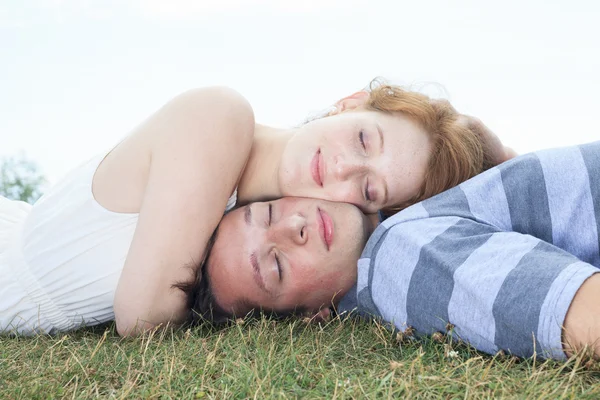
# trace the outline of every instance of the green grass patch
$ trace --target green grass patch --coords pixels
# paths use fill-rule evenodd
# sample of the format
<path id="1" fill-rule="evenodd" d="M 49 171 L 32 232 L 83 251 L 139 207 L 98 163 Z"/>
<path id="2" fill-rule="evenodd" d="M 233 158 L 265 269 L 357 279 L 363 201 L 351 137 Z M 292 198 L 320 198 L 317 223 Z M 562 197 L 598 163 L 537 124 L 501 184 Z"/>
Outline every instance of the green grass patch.
<path id="1" fill-rule="evenodd" d="M 158 398 L 162 399 L 285 398 L 438 398 L 442 399 L 467 398 L 600 398 L 600 369 L 597 364 L 583 366 L 580 357 L 564 363 L 551 361 L 519 360 L 508 357 L 493 357 L 480 353 L 465 345 L 427 339 L 398 342 L 392 333 L 377 323 L 334 320 L 325 325 L 309 324 L 296 320 L 278 322 L 266 319 L 239 322 L 221 329 L 203 326 L 189 330 L 161 330 L 137 339 L 120 339 L 112 328 L 85 330 L 54 337 L 13 338 L 0 336 L 0 398 L 16 399 L 77 398 Z"/>

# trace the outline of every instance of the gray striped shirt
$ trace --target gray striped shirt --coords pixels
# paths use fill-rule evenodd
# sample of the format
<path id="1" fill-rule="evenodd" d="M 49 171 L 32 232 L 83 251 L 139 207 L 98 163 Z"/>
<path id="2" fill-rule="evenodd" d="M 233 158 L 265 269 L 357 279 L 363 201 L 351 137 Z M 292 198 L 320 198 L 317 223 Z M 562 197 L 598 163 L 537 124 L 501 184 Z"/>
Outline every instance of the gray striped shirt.
<path id="1" fill-rule="evenodd" d="M 600 141 L 580 146 L 540 151 L 522 156 L 502 164 L 448 191 L 406 209 L 383 222 L 369 240 L 358 263 L 357 285 L 344 297 L 339 307 L 340 312 L 354 310 L 384 319 L 403 331 L 410 325 L 418 334 L 430 334 L 437 331 L 444 332 L 447 323 L 454 324 L 453 337 L 468 342 L 481 351 L 493 353 L 501 349 L 526 358 L 533 355 L 562 359 L 561 326 L 574 295 L 583 282 L 600 268 L 599 234 L 600 220 Z"/>

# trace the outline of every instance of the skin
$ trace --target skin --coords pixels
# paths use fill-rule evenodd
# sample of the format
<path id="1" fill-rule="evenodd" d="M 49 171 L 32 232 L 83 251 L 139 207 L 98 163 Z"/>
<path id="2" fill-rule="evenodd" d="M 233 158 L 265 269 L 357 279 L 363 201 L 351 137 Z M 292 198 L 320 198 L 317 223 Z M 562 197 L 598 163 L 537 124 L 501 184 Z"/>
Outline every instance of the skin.
<path id="1" fill-rule="evenodd" d="M 239 186 L 238 199 L 240 204 L 289 196 L 309 197 L 354 204 L 366 213 L 371 213 L 405 203 L 416 195 L 423 182 L 432 147 L 429 134 L 415 121 L 400 112 L 390 113 L 368 110 L 364 107 L 369 98 L 369 92 L 361 91 L 338 101 L 334 110 L 328 116 L 314 120 L 295 129 L 278 129 L 257 124 L 250 157 Z M 503 146 L 498 137 L 479 120 L 471 116 L 460 115 L 457 123 L 467 126 L 480 136 L 486 153 L 493 164 L 498 164 L 515 156 L 515 151 Z M 320 179 L 315 180 L 311 169 L 316 156 L 318 163 Z M 437 102 L 447 100 L 431 100 Z"/>
<path id="2" fill-rule="evenodd" d="M 315 120 L 294 129 L 276 129 L 260 125 L 256 126 L 254 143 L 248 164 L 242 176 L 239 189 L 239 201 L 243 204 L 288 196 L 308 197 L 354 204 L 367 213 L 373 213 L 385 207 L 404 202 L 416 194 L 423 181 L 431 149 L 429 136 L 420 125 L 400 113 L 387 113 L 365 110 L 364 105 L 369 96 L 367 92 L 360 92 L 338 101 L 336 110 L 326 117 Z M 317 156 L 319 180 L 314 179 L 312 170 Z"/>
<path id="3" fill-rule="evenodd" d="M 287 195 L 311 197 L 354 204 L 369 212 L 411 197 L 423 178 L 430 148 L 427 136 L 417 124 L 402 115 L 365 111 L 362 106 L 369 94 L 360 92 L 339 101 L 335 114 L 296 129 L 282 130 L 255 124 L 252 108 L 243 97 L 229 88 L 206 88 L 189 91 L 173 99 L 146 120 L 108 154 L 98 168 L 92 182 L 93 195 L 99 204 L 110 211 L 121 213 L 139 213 L 138 223 L 115 295 L 114 309 L 118 332 L 122 335 L 134 335 L 163 323 L 183 321 L 186 299 L 181 292 L 172 288 L 172 283 L 192 280 L 194 273 L 187 267 L 201 259 L 209 238 L 223 215 L 228 198 L 238 188 L 238 203 L 277 198 Z M 318 151 L 321 159 L 322 186 L 315 183 L 310 174 L 311 161 Z M 382 133 L 385 143 L 382 150 L 378 127 Z M 359 136 L 362 131 L 364 148 Z"/>
<path id="4" fill-rule="evenodd" d="M 357 271 L 356 264 L 363 248 L 375 224 L 357 208 L 347 203 L 334 203 L 315 199 L 297 198 L 284 198 L 268 203 L 253 203 L 227 214 L 222 220 L 214 246 L 211 251 L 208 268 L 211 285 L 217 304 L 234 314 L 242 315 L 258 306 L 270 311 L 285 311 L 300 307 L 311 312 L 316 312 L 337 302 L 355 284 Z M 329 215 L 333 223 L 332 239 L 330 243 L 326 243 L 323 227 L 320 223 L 322 213 Z"/>
<path id="5" fill-rule="evenodd" d="M 297 307 L 305 308 L 310 316 L 322 311 L 321 317 L 326 317 L 329 311 L 322 308 L 337 303 L 356 281 L 357 261 L 369 235 L 378 222 L 373 216 L 366 217 L 351 205 L 303 198 L 284 198 L 270 203 L 256 203 L 233 211 L 223 218 L 211 256 L 208 268 L 209 275 L 216 302 L 225 309 L 235 314 L 242 315 L 259 306 L 271 311 L 287 311 Z M 568 357 L 585 350 L 600 359 L 600 272 L 586 280 L 575 295 L 565 318 L 563 333 L 564 350 Z M 331 215 L 335 225 L 335 240 L 329 250 L 324 246 L 315 221 L 317 215 L 316 208 L 323 209 Z M 261 277 L 262 283 L 257 282 L 251 260 L 251 254 L 255 254 Z M 269 223 L 269 204 L 271 204 L 271 219 Z M 282 271 L 280 275 L 275 254 Z"/>
<path id="6" fill-rule="evenodd" d="M 431 150 L 431 145 L 428 133 L 411 119 L 400 113 L 386 113 L 357 109 L 352 111 L 313 121 L 300 128 L 288 142 L 283 152 L 278 177 L 283 194 L 345 201 L 361 207 L 365 212 L 374 212 L 380 209 L 407 201 L 416 195 L 423 182 Z M 321 181 L 321 185 L 314 180 L 311 171 L 311 164 L 317 156 Z"/>
<path id="7" fill-rule="evenodd" d="M 103 207 L 114 212 L 139 213 L 139 220 L 115 295 L 114 309 L 118 332 L 123 335 L 134 335 L 164 323 L 182 321 L 185 315 L 185 297 L 170 285 L 194 279 L 188 266 L 200 260 L 209 238 L 223 215 L 228 198 L 237 187 L 239 204 L 256 198 L 271 199 L 293 194 L 353 203 L 372 211 L 379 209 L 387 190 L 388 203 L 412 194 L 422 180 L 428 155 L 428 138 L 418 126 L 400 115 L 361 111 L 364 96 L 352 96 L 338 103 L 340 114 L 319 120 L 297 129 L 279 130 L 255 124 L 251 107 L 238 93 L 226 88 L 208 88 L 190 91 L 175 98 L 146 120 L 108 154 L 96 171 L 92 184 L 94 198 Z M 310 181 L 310 161 L 318 149 L 322 154 L 323 188 Z M 381 128 L 385 143 L 382 150 L 377 127 Z M 213 171 L 219 171 L 217 180 Z M 362 129 L 363 143 L 359 136 Z"/>
<path id="8" fill-rule="evenodd" d="M 567 355 L 570 356 L 586 348 L 592 352 L 596 358 L 600 358 L 600 273 L 597 273 L 586 280 L 576 294 L 570 306 L 565 319 L 564 325 L 563 336 L 564 348 Z"/>
<path id="9" fill-rule="evenodd" d="M 114 309 L 118 334 L 126 336 L 134 335 L 163 323 L 183 321 L 186 313 L 186 299 L 182 292 L 171 287 L 173 283 L 193 279 L 193 273 L 187 266 L 201 258 L 209 238 L 223 215 L 227 200 L 236 186 L 251 149 L 254 123 L 252 111 L 248 103 L 237 92 L 224 88 L 208 88 L 184 93 L 168 103 L 137 128 L 131 135 L 110 152 L 98 168 L 93 179 L 92 186 L 94 197 L 103 207 L 116 212 L 139 212 L 137 227 L 115 292 Z M 219 179 L 214 179 L 214 170 L 219 170 Z"/>
<path id="10" fill-rule="evenodd" d="M 479 119 L 473 116 L 462 114 L 458 116 L 457 123 L 463 125 L 477 134 L 483 144 L 484 150 L 488 156 L 490 161 L 494 166 L 518 156 L 518 153 L 511 148 L 503 145 L 499 137 L 492 131 Z M 433 99 L 432 103 L 450 103 L 445 99 Z"/>

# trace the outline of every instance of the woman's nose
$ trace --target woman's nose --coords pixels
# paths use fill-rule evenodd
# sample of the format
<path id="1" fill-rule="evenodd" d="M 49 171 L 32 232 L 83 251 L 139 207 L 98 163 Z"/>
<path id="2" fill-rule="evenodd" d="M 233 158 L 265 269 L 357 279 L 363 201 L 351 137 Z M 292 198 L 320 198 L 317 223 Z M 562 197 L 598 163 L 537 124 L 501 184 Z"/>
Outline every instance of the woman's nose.
<path id="1" fill-rule="evenodd" d="M 338 155 L 334 157 L 334 164 L 333 166 L 334 174 L 337 180 L 342 181 L 347 180 L 358 173 L 362 170 L 362 165 L 356 160 L 349 159 L 342 155 Z"/>
<path id="2" fill-rule="evenodd" d="M 297 245 L 303 245 L 307 242 L 308 232 L 306 218 L 298 214 L 296 214 L 279 221 L 277 228 L 273 232 L 272 240 L 276 242 L 281 240 L 290 241 Z"/>

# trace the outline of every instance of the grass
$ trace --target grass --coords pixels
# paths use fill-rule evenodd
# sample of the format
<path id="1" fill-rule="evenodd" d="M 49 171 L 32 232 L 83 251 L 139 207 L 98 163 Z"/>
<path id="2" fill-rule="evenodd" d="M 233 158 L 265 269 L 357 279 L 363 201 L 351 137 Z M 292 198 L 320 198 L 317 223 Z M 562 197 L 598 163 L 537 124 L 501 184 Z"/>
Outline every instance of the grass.
<path id="1" fill-rule="evenodd" d="M 243 321 L 221 329 L 204 326 L 190 330 L 162 330 L 138 339 L 120 339 L 112 328 L 80 331 L 56 337 L 10 338 L 0 336 L 0 399 L 83 398 L 172 398 L 176 399 L 271 398 L 436 398 L 442 399 L 475 398 L 600 398 L 600 369 L 596 363 L 583 368 L 580 358 L 564 363 L 484 355 L 464 345 L 447 343 L 443 337 L 440 343 L 430 339 L 398 342 L 392 333 L 377 323 L 334 320 L 323 326 L 292 320 L 277 322 L 267 319 Z"/>

